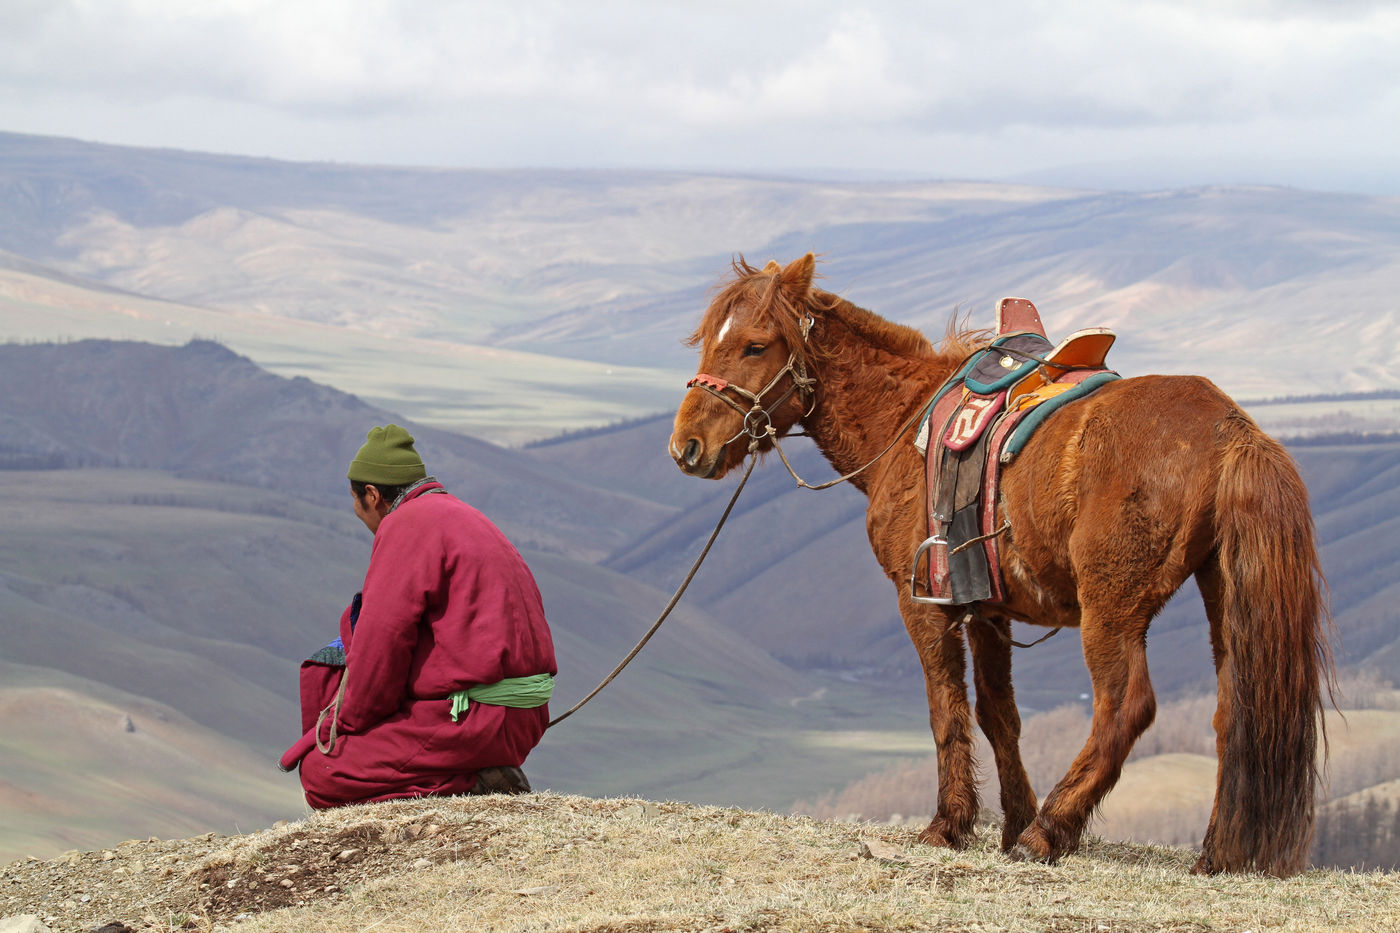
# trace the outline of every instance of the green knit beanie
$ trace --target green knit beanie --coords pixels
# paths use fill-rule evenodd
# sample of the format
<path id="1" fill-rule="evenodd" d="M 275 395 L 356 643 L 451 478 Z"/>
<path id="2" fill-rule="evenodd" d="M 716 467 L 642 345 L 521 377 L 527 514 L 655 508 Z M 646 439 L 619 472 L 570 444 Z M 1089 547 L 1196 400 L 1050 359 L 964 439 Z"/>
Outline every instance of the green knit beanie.
<path id="1" fill-rule="evenodd" d="M 369 430 L 365 444 L 360 448 L 350 465 L 347 476 L 350 481 L 386 486 L 397 486 L 409 484 L 425 478 L 427 474 L 424 464 L 414 447 L 414 438 L 402 427 L 390 424 L 383 427 L 374 427 Z"/>

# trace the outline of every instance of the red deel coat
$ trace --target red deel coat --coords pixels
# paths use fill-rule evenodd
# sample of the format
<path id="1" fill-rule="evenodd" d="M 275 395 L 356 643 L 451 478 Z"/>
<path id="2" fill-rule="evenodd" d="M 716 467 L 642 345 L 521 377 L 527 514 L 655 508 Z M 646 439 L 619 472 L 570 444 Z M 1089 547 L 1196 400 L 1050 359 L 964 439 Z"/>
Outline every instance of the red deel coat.
<path id="1" fill-rule="evenodd" d="M 450 717 L 450 694 L 473 685 L 557 671 L 551 638 L 537 585 L 522 557 L 495 525 L 478 511 L 429 482 L 382 519 L 374 538 L 357 622 L 352 626 L 349 609 L 342 615 L 340 636 L 346 650 L 346 689 L 339 708 L 336 745 L 329 755 L 316 750 L 313 730 L 317 713 L 332 703 L 339 684 L 335 669 L 307 661 L 303 666 L 303 738 L 282 759 L 288 769 L 300 758 L 302 783 L 312 807 L 431 794 L 465 793 L 474 785 L 476 771 L 484 767 L 522 764 L 548 723 L 548 708 L 518 709 L 475 703 L 455 724 Z M 329 736 L 329 716 L 320 731 L 323 744 Z"/>

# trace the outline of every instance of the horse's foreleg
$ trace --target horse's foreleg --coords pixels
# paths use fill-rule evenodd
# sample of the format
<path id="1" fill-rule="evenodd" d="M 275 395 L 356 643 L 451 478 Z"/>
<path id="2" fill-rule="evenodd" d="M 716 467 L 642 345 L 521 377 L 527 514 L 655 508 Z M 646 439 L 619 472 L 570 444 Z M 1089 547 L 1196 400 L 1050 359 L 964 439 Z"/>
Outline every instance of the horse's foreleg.
<path id="1" fill-rule="evenodd" d="M 1017 856 L 1051 862 L 1076 849 L 1093 809 L 1117 781 L 1134 742 L 1150 724 L 1155 714 L 1155 699 L 1148 675 L 1145 647 L 1147 620 L 1117 617 L 1085 607 L 1081 619 L 1081 636 L 1094 690 L 1093 712 L 1090 736 L 1068 772 L 1045 799 L 1033 823 L 1021 835 L 1014 851 Z"/>
<path id="2" fill-rule="evenodd" d="M 937 809 L 930 823 L 919 835 L 920 842 L 961 850 L 970 841 L 979 804 L 973 763 L 970 717 L 965 680 L 964 644 L 960 632 L 945 613 L 923 609 L 902 598 L 905 621 L 919 654 L 924 673 L 932 731 L 936 742 L 938 769 Z"/>
<path id="3" fill-rule="evenodd" d="M 1003 816 L 1002 849 L 1008 852 L 1036 813 L 1037 802 L 1021 759 L 1019 744 L 1021 721 L 1015 702 L 1011 674 L 1010 622 L 1002 618 L 991 618 L 967 628 L 972 656 L 976 697 L 975 716 L 993 751 L 998 775 Z"/>

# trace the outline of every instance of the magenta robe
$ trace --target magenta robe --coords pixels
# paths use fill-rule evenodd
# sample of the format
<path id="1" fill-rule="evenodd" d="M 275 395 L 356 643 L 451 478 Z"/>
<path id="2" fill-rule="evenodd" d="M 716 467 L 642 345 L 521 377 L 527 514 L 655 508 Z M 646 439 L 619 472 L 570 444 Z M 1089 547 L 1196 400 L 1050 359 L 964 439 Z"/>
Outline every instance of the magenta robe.
<path id="1" fill-rule="evenodd" d="M 347 608 L 339 626 L 347 663 L 343 670 L 308 660 L 302 667 L 303 738 L 283 756 L 282 767 L 290 769 L 300 760 L 300 774 L 309 804 L 316 808 L 421 795 L 466 793 L 473 787 L 478 769 L 495 766 L 519 766 L 541 738 L 548 721 L 548 706 L 523 709 L 476 703 L 455 723 L 450 719 L 451 694 L 471 686 L 544 673 L 557 674 L 552 642 L 538 588 L 524 560 L 496 526 L 478 511 L 429 482 L 382 519 L 374 538 L 357 623 Z M 318 712 L 333 702 L 342 675 L 347 680 L 337 719 L 337 741 L 329 755 L 317 750 L 313 730 Z M 324 745 L 329 733 L 330 716 L 319 731 Z"/>

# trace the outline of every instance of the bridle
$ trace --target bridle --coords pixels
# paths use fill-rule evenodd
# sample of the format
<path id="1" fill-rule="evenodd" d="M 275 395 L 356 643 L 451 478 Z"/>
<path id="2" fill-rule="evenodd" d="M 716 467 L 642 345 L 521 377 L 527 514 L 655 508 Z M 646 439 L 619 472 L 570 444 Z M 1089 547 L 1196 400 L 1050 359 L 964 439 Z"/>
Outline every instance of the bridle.
<path id="1" fill-rule="evenodd" d="M 772 414 L 796 393 L 807 396 L 809 401 L 804 417 L 810 414 L 815 403 L 815 391 L 817 380 L 807 374 L 805 359 L 794 348 L 785 364 L 761 390 L 754 392 L 711 374 L 699 373 L 687 382 L 687 388 L 702 388 L 739 413 L 743 419 L 741 430 L 724 443 L 724 447 L 743 436 L 749 436 L 751 451 L 763 438 L 777 435 L 772 426 Z M 791 376 L 791 383 L 777 399 L 766 407 L 762 399 L 777 387 L 785 376 Z M 801 322 L 801 336 L 805 345 L 814 321 L 810 314 Z M 726 392 L 732 392 L 752 404 L 747 409 Z"/>
<path id="2" fill-rule="evenodd" d="M 741 430 L 724 443 L 724 447 L 741 437 L 749 436 L 749 455 L 753 454 L 763 439 L 768 439 L 777 451 L 784 465 L 799 487 L 814 490 L 823 490 L 848 481 L 861 474 L 883 458 L 920 418 L 925 407 L 917 408 L 883 450 L 863 465 L 835 479 L 816 485 L 810 484 L 797 474 L 779 443 L 779 434 L 772 424 L 772 413 L 796 392 L 809 395 L 809 404 L 800 421 L 811 415 L 815 405 L 816 378 L 807 375 L 805 359 L 793 349 L 787 362 L 759 392 L 755 393 L 710 374 L 700 372 L 687 383 L 687 388 L 701 387 L 741 414 L 744 419 Z M 765 408 L 762 398 L 775 388 L 785 375 L 791 375 L 792 383 L 776 401 Z M 801 336 L 805 345 L 815 320 L 808 314 L 801 323 Z M 752 403 L 748 409 L 724 393 L 729 390 Z"/>

